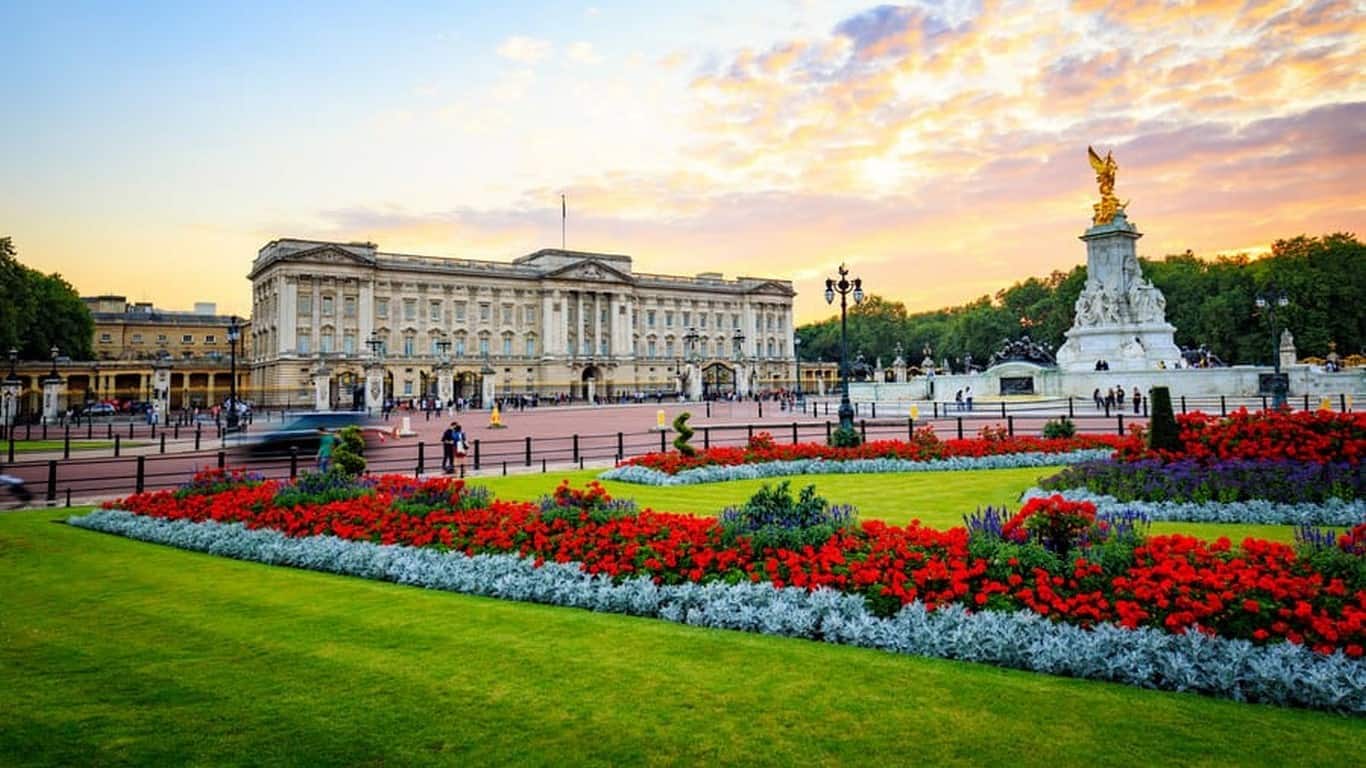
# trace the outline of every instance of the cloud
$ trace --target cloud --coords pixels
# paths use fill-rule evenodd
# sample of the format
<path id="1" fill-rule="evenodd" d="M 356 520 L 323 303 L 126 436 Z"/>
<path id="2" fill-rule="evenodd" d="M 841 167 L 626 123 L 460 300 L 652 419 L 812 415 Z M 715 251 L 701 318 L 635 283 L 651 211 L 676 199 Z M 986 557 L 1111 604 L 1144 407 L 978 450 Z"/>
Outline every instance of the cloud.
<path id="1" fill-rule="evenodd" d="M 569 45 L 566 50 L 566 57 L 572 61 L 591 64 L 600 62 L 602 60 L 600 55 L 595 50 L 593 44 L 589 42 L 579 41 Z"/>
<path id="2" fill-rule="evenodd" d="M 534 64 L 549 57 L 553 49 L 553 45 L 548 41 L 520 35 L 507 38 L 497 47 L 497 54 L 505 59 L 522 64 Z"/>

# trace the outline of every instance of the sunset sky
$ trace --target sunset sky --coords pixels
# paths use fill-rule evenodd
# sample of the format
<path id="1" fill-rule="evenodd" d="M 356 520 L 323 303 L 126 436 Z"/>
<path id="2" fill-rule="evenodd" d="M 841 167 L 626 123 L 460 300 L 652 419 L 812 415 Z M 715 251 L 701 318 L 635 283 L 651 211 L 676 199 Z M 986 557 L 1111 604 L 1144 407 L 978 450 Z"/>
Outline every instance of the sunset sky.
<path id="1" fill-rule="evenodd" d="M 890 7 L 838 0 L 697 0 L 669 5 L 639 2 L 70 4 L 0 1 L 6 63 L 0 74 L 0 235 L 12 235 L 24 263 L 68 277 L 83 294 L 120 293 L 175 309 L 205 299 L 242 314 L 250 308 L 247 269 L 258 247 L 279 236 L 375 241 L 385 251 L 506 260 L 560 242 L 560 192 L 568 194 L 568 247 L 633 255 L 637 271 L 778 276 L 796 280 L 800 321 L 827 314 L 819 284 L 843 260 L 876 292 L 922 310 L 952 304 L 1084 261 L 1083 232 L 1096 194 L 1085 146 L 1112 151 L 1120 164 L 1117 193 L 1142 232 L 1141 256 L 1259 250 L 1278 237 L 1344 231 L 1366 233 L 1366 15 L 1355 2 L 1052 2 L 929 2 Z"/>

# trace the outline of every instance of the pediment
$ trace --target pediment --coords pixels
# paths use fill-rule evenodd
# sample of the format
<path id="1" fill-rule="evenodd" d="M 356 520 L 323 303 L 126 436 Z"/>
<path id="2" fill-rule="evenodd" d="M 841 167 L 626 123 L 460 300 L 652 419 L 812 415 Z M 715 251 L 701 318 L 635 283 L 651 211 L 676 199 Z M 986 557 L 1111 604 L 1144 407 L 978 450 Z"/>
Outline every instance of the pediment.
<path id="1" fill-rule="evenodd" d="M 589 258 L 565 266 L 546 274 L 546 278 L 625 284 L 633 283 L 632 277 L 600 261 Z"/>
<path id="2" fill-rule="evenodd" d="M 335 245 L 328 244 L 287 254 L 281 257 L 281 261 L 300 263 L 348 264 L 373 266 L 374 261 Z"/>
<path id="3" fill-rule="evenodd" d="M 761 295 L 775 295 L 787 297 L 791 297 L 795 295 L 795 291 L 789 286 L 772 280 L 765 280 L 746 290 L 745 293 L 752 295 L 756 294 Z"/>

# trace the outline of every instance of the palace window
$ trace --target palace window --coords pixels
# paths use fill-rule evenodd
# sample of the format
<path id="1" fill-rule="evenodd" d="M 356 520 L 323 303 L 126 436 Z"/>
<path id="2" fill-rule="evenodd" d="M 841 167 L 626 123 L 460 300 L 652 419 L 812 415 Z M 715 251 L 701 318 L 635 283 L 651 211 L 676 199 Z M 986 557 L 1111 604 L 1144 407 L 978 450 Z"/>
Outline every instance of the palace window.
<path id="1" fill-rule="evenodd" d="M 507 335 L 503 336 L 502 353 L 505 356 L 512 356 L 512 346 L 513 340 L 511 335 Z"/>
<path id="2" fill-rule="evenodd" d="M 403 338 L 403 356 L 408 357 L 414 356 L 415 352 L 415 336 L 412 334 L 406 334 Z"/>
<path id="3" fill-rule="evenodd" d="M 212 345 L 216 343 L 216 336 L 212 334 L 204 336 L 204 343 Z"/>
<path id="4" fill-rule="evenodd" d="M 649 340 L 647 345 L 648 353 L 648 357 L 654 359 L 657 355 L 657 349 L 655 340 Z"/>
<path id="5" fill-rule="evenodd" d="M 417 318 L 417 303 L 415 299 L 403 299 L 404 313 L 404 319 L 408 321 L 415 321 Z"/>
<path id="6" fill-rule="evenodd" d="M 143 334 L 139 333 L 132 334 L 132 344 L 143 344 Z"/>
<path id="7" fill-rule="evenodd" d="M 609 339 L 603 339 L 600 343 L 600 354 L 606 357 L 609 353 Z"/>
<path id="8" fill-rule="evenodd" d="M 304 355 L 311 354 L 312 346 L 311 334 L 300 330 L 297 337 L 298 341 L 297 345 L 299 353 Z"/>
<path id="9" fill-rule="evenodd" d="M 525 352 L 526 356 L 531 357 L 536 355 L 536 341 L 534 337 L 527 337 L 525 340 Z"/>
<path id="10" fill-rule="evenodd" d="M 665 311 L 665 328 L 672 328 L 674 323 L 674 313 L 671 311 Z"/>
<path id="11" fill-rule="evenodd" d="M 334 337 L 332 332 L 328 331 L 324 331 L 320 336 L 320 352 L 324 354 L 331 354 L 333 351 L 333 347 Z"/>
<path id="12" fill-rule="evenodd" d="M 344 298 L 343 305 L 344 318 L 356 318 L 357 305 L 356 298 L 352 296 L 348 296 Z"/>
<path id="13" fill-rule="evenodd" d="M 466 318 L 466 302 L 456 302 L 454 305 L 454 320 L 459 323 L 463 323 Z"/>
<path id="14" fill-rule="evenodd" d="M 504 305 L 502 308 L 502 325 L 512 325 L 514 321 L 514 309 L 512 305 Z"/>
<path id="15" fill-rule="evenodd" d="M 489 340 L 486 336 L 479 339 L 479 351 L 481 356 L 488 355 L 490 350 Z"/>
<path id="16" fill-rule="evenodd" d="M 464 336 L 459 336 L 455 342 L 455 353 L 457 357 L 463 357 L 466 352 L 466 345 Z"/>
<path id="17" fill-rule="evenodd" d="M 378 318 L 385 319 L 389 317 L 389 298 L 378 298 L 376 301 L 376 313 Z"/>
<path id="18" fill-rule="evenodd" d="M 647 310 L 646 316 L 647 320 L 647 326 L 653 329 L 656 325 L 656 310 Z"/>
<path id="19" fill-rule="evenodd" d="M 298 296 L 298 314 L 301 316 L 312 316 L 312 298 L 311 294 L 306 294 Z"/>
<path id="20" fill-rule="evenodd" d="M 442 312 L 441 302 L 439 301 L 431 301 L 429 307 L 429 320 L 433 323 L 440 323 Z"/>
<path id="21" fill-rule="evenodd" d="M 674 357 L 674 343 L 672 339 L 667 339 L 665 346 L 665 357 Z"/>
<path id="22" fill-rule="evenodd" d="M 193 344 L 193 336 L 189 334 L 185 334 L 181 336 L 181 344 Z"/>
<path id="23" fill-rule="evenodd" d="M 347 355 L 353 355 L 356 351 L 356 337 L 355 333 L 349 331 L 344 333 L 343 338 L 343 353 Z"/>
<path id="24" fill-rule="evenodd" d="M 705 313 L 699 313 L 699 326 L 703 329 L 707 328 L 708 322 L 708 315 Z"/>
<path id="25" fill-rule="evenodd" d="M 682 325 L 687 328 L 691 323 L 691 312 L 686 311 L 682 313 Z"/>
<path id="26" fill-rule="evenodd" d="M 112 343 L 112 335 L 109 333 L 100 333 L 100 343 Z"/>
<path id="27" fill-rule="evenodd" d="M 167 343 L 167 334 L 157 334 L 157 342 L 163 345 Z"/>
<path id="28" fill-rule="evenodd" d="M 323 296 L 321 299 L 321 311 L 323 316 L 331 317 L 334 313 L 334 298 L 331 296 Z"/>
<path id="29" fill-rule="evenodd" d="M 526 306 L 524 309 L 524 321 L 528 326 L 536 324 L 536 308 L 533 306 Z"/>
<path id="30" fill-rule="evenodd" d="M 479 306 L 479 320 L 484 323 L 489 322 L 491 315 L 490 305 L 486 303 L 481 303 Z"/>

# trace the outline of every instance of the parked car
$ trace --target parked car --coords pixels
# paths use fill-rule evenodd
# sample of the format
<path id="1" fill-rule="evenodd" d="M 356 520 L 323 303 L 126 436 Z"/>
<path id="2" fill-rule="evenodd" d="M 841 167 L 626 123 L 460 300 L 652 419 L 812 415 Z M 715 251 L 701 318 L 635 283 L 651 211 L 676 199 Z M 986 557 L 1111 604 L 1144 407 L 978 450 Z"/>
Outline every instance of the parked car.
<path id="1" fill-rule="evenodd" d="M 300 456 L 310 457 L 316 454 L 321 438 L 318 428 L 324 428 L 334 432 L 348 426 L 360 426 L 368 446 L 380 442 L 381 434 L 388 434 L 392 429 L 380 423 L 373 423 L 364 413 L 344 412 L 320 412 L 295 414 L 292 419 L 278 428 L 267 431 L 239 433 L 225 437 L 226 446 L 253 457 L 276 456 L 288 456 L 291 448 L 297 448 Z"/>

